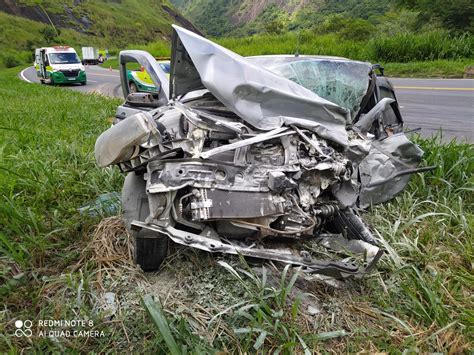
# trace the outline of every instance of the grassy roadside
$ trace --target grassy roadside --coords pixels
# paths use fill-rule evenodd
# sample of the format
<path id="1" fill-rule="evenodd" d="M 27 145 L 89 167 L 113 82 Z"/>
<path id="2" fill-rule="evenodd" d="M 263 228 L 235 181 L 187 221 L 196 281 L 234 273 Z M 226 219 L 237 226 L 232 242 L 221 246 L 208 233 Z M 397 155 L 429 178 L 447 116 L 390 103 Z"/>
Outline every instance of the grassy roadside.
<path id="1" fill-rule="evenodd" d="M 93 156 L 94 143 L 98 133 L 110 124 L 106 119 L 114 115 L 118 101 L 91 94 L 84 95 L 60 88 L 25 83 L 17 78 L 18 68 L 0 71 L 0 216 L 0 298 L 3 306 L 0 315 L 0 349 L 30 346 L 25 339 L 12 337 L 12 319 L 64 318 L 71 319 L 79 309 L 62 307 L 66 296 L 55 293 L 54 289 L 43 289 L 48 283 L 58 279 L 79 260 L 91 229 L 97 223 L 98 219 L 80 216 L 76 210 L 102 193 L 119 189 L 121 177 L 116 170 L 97 170 Z M 40 351 L 53 343 L 47 339 L 35 341 L 34 348 Z M 69 274 L 73 280 L 77 274 Z"/>
<path id="2" fill-rule="evenodd" d="M 144 275 L 128 263 L 127 240 L 119 221 L 113 219 L 105 220 L 97 230 L 100 218 L 80 216 L 76 209 L 105 192 L 120 190 L 122 178 L 116 169 L 98 169 L 94 164 L 93 149 L 95 139 L 109 124 L 106 119 L 114 114 L 118 100 L 21 82 L 16 77 L 18 70 L 0 71 L 0 225 L 0 301 L 0 348 L 42 352 L 74 350 L 83 351 L 187 352 L 191 353 L 223 351 L 231 352 L 280 351 L 284 353 L 331 350 L 335 352 L 378 351 L 444 351 L 459 352 L 472 348 L 473 320 L 473 294 L 474 150 L 473 145 L 452 143 L 442 144 L 435 139 L 418 141 L 426 151 L 426 165 L 438 164 L 435 172 L 415 176 L 408 189 L 391 202 L 375 208 L 365 216 L 386 244 L 387 252 L 376 273 L 336 289 L 312 279 L 294 278 L 295 270 L 287 270 L 286 276 L 269 265 L 265 269 L 247 265 L 234 258 L 213 256 L 176 247 L 161 273 Z M 50 339 L 46 337 L 18 338 L 12 335 L 16 319 L 91 319 L 95 329 L 105 331 L 105 337 Z M 103 305 L 104 291 L 115 292 L 117 308 L 112 318 Z M 217 263 L 217 259 L 231 264 Z M 150 294 L 156 299 L 144 297 Z"/>
<path id="3" fill-rule="evenodd" d="M 404 63 L 383 63 L 387 75 L 392 77 L 409 78 L 463 78 L 468 67 L 474 67 L 474 59 L 462 59 L 458 60 L 441 60 Z"/>

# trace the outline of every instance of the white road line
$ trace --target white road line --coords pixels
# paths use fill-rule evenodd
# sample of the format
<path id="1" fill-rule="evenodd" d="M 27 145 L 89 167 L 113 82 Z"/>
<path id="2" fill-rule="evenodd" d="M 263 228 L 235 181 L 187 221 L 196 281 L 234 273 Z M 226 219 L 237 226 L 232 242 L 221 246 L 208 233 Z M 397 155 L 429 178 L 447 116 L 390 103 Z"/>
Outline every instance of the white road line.
<path id="1" fill-rule="evenodd" d="M 99 82 L 97 81 L 88 79 L 87 82 L 95 83 Z"/>
<path id="2" fill-rule="evenodd" d="M 24 69 L 20 72 L 20 74 L 21 78 L 25 81 L 29 83 L 32 83 L 32 81 L 31 81 L 25 77 L 24 73 L 27 69 L 31 68 L 29 67 Z"/>

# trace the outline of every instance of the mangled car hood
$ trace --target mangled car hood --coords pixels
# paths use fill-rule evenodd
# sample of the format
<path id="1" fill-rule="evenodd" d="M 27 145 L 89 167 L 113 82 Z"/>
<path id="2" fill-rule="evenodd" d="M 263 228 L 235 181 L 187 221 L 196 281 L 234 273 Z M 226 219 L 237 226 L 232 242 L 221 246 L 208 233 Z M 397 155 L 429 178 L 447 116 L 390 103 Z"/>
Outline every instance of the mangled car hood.
<path id="1" fill-rule="evenodd" d="M 115 124 L 97 139 L 95 151 L 99 166 L 118 164 L 123 172 L 128 172 L 122 196 L 127 226 L 134 230 L 137 248 L 136 261 L 146 269 L 155 271 L 167 253 L 150 253 L 155 247 L 147 247 L 165 237 L 179 244 L 203 250 L 268 259 L 302 266 L 307 271 L 343 279 L 370 271 L 382 254 L 377 241 L 358 214 L 357 209 L 386 201 L 402 190 L 421 159 L 422 151 L 405 136 L 395 93 L 386 79 L 375 75 L 370 64 L 342 59 L 309 57 L 245 58 L 179 27 L 174 27 L 169 103 L 164 104 L 150 96 L 151 109 L 140 100 L 143 96 L 128 95 Z M 316 260 L 312 255 L 320 246 L 350 257 L 342 260 Z M 130 59 L 154 61 L 141 52 L 127 51 Z"/>
<path id="2" fill-rule="evenodd" d="M 335 142 L 343 146 L 347 146 L 348 142 L 346 127 L 351 118 L 349 110 L 322 98 L 315 93 L 292 81 L 254 64 L 245 58 L 189 31 L 174 25 L 171 67 L 170 97 L 175 98 L 191 91 L 206 88 L 229 109 L 245 121 L 254 127 L 261 130 L 271 130 L 286 125 L 294 125 L 312 130 L 320 136 Z"/>

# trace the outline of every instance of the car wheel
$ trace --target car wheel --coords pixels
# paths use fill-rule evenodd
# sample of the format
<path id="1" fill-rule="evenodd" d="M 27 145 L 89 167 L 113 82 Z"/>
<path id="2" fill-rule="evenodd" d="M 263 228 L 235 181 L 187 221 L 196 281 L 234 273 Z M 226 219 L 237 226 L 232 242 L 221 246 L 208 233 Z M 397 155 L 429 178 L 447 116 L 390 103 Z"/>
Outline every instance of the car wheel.
<path id="1" fill-rule="evenodd" d="M 82 84 L 80 85 L 86 85 L 88 83 L 85 81 L 80 83 Z"/>
<path id="2" fill-rule="evenodd" d="M 134 240 L 134 261 L 145 271 L 157 271 L 167 255 L 168 251 L 168 236 L 145 229 L 138 231 L 131 231 L 131 224 L 133 220 L 144 221 L 149 214 L 149 209 L 148 200 L 146 192 L 146 183 L 142 176 L 136 175 L 134 172 L 127 174 L 122 191 L 122 206 L 124 214 L 124 218 L 127 228 Z"/>
<path id="3" fill-rule="evenodd" d="M 168 252 L 168 237 L 164 235 L 158 236 L 152 232 L 147 230 L 140 230 L 134 238 L 134 260 L 136 264 L 140 265 L 143 271 L 157 271 L 166 257 Z"/>
<path id="4" fill-rule="evenodd" d="M 130 91 L 131 93 L 135 93 L 138 92 L 138 89 L 135 83 L 133 83 L 133 82 L 129 84 Z"/>

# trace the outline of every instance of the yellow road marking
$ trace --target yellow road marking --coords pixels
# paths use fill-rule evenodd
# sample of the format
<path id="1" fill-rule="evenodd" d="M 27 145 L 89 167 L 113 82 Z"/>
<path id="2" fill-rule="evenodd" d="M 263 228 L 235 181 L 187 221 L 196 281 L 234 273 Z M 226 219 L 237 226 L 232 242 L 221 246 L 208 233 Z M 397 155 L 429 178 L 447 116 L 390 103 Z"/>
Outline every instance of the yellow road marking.
<path id="1" fill-rule="evenodd" d="M 414 86 L 395 86 L 396 89 L 406 89 L 425 90 L 438 90 L 457 91 L 474 91 L 474 88 L 461 88 L 441 87 L 434 87 Z"/>

